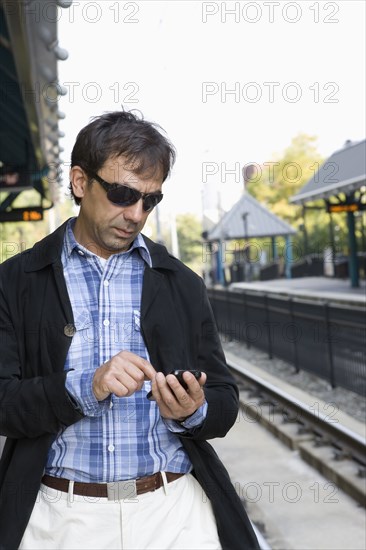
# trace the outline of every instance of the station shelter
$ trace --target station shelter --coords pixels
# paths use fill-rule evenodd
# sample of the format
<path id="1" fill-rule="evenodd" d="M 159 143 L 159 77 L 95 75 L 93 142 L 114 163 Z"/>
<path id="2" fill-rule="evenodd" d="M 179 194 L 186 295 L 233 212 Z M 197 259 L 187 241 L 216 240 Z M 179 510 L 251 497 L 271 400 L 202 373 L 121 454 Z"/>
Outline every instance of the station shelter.
<path id="1" fill-rule="evenodd" d="M 335 242 L 332 215 L 336 213 L 343 213 L 347 218 L 348 258 L 348 269 L 351 287 L 359 287 L 359 281 L 360 265 L 363 261 L 365 271 L 366 262 L 364 213 L 366 209 L 366 140 L 356 142 L 346 141 L 345 146 L 331 155 L 319 168 L 312 178 L 301 188 L 299 192 L 290 199 L 291 203 L 302 205 L 303 209 L 304 225 L 306 234 L 306 211 L 312 209 L 324 210 L 329 213 L 329 221 L 333 263 L 335 259 Z M 362 245 L 363 249 L 358 252 L 355 228 L 356 216 L 361 218 Z"/>
<path id="2" fill-rule="evenodd" d="M 247 281 L 252 280 L 254 275 L 253 270 L 255 266 L 269 269 L 270 276 L 267 278 L 275 278 L 280 275 L 272 270 L 278 269 L 279 261 L 278 237 L 283 237 L 285 245 L 281 254 L 284 264 L 284 275 L 291 279 L 292 247 L 291 236 L 296 233 L 295 229 L 270 211 L 245 190 L 242 196 L 211 230 L 207 231 L 203 236 L 210 253 L 212 282 L 226 285 L 228 282 Z M 230 271 L 230 278 L 226 275 L 228 266 Z"/>

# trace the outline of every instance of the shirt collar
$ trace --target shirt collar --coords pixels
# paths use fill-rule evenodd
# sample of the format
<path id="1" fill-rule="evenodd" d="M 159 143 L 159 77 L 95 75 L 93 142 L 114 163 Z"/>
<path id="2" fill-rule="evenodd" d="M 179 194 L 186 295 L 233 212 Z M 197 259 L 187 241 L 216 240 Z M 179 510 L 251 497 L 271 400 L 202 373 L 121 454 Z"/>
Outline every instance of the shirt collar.
<path id="1" fill-rule="evenodd" d="M 87 257 L 95 256 L 95 254 L 87 249 L 76 241 L 73 229 L 76 220 L 75 216 L 68 221 L 65 233 L 64 242 L 64 252 L 69 259 L 71 255 L 75 250 L 79 254 L 83 255 Z M 147 264 L 150 268 L 152 264 L 151 256 L 148 248 L 141 234 L 139 232 L 128 251 L 123 252 L 113 255 L 116 256 L 124 256 L 131 253 L 135 250 L 137 250 L 141 257 Z"/>

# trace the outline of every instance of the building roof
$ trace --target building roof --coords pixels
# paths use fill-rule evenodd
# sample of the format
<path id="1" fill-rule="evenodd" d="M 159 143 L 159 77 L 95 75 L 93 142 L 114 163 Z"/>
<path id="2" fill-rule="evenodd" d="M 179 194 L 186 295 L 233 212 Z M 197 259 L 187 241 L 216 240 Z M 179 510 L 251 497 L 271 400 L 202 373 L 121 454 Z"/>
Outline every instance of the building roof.
<path id="1" fill-rule="evenodd" d="M 256 238 L 280 236 L 285 236 L 296 233 L 296 230 L 287 223 L 269 211 L 252 196 L 245 191 L 239 200 L 208 233 L 207 241 L 227 240 L 243 238 Z"/>
<path id="2" fill-rule="evenodd" d="M 345 147 L 332 154 L 323 164 L 310 180 L 305 184 L 299 192 L 289 200 L 293 203 L 304 203 L 320 199 L 327 199 L 339 193 L 345 193 L 346 195 L 366 184 L 366 140 L 356 142 L 346 142 Z"/>

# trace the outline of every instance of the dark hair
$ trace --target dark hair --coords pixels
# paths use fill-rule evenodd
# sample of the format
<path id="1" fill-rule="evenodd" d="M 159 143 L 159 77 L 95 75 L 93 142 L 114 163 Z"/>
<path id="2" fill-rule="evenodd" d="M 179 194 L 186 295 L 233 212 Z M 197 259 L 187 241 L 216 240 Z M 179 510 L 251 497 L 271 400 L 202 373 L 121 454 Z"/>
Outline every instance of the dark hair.
<path id="1" fill-rule="evenodd" d="M 161 132 L 162 128 L 156 124 L 145 120 L 133 112 L 121 111 L 109 112 L 95 118 L 81 130 L 77 136 L 71 155 L 71 166 L 80 166 L 90 177 L 100 169 L 109 158 L 124 156 L 128 165 L 133 166 L 132 171 L 137 174 L 153 175 L 159 171 L 162 175 L 162 180 L 165 181 L 168 176 L 175 161 L 176 155 L 175 149 L 168 139 Z M 80 199 L 74 195 L 71 184 L 70 191 L 76 203 L 80 204 Z"/>

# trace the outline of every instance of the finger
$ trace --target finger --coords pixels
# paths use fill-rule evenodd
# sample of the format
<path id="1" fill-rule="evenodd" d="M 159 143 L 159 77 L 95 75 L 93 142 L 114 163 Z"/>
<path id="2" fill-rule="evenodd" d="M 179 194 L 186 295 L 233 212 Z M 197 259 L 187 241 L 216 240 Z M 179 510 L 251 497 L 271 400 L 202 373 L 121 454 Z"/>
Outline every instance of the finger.
<path id="1" fill-rule="evenodd" d="M 142 388 L 144 382 L 143 375 L 139 370 L 134 367 L 133 366 L 134 372 L 131 374 L 125 371 L 121 371 L 114 369 L 110 372 L 106 373 L 101 382 L 102 389 L 108 389 L 110 393 L 112 393 L 118 397 L 122 397 L 131 395 L 138 390 Z"/>
<path id="2" fill-rule="evenodd" d="M 142 388 L 144 381 L 144 374 L 142 370 L 130 362 L 130 358 L 124 357 L 114 357 L 98 369 L 94 377 L 93 390 L 98 399 L 104 399 L 108 394 L 112 393 L 118 397 L 122 397 L 131 395 L 136 391 Z"/>
<path id="3" fill-rule="evenodd" d="M 149 361 L 138 355 L 126 350 L 119 352 L 116 357 L 125 361 L 127 361 L 142 371 L 146 379 L 153 380 L 156 375 L 156 371 Z"/>
<path id="4" fill-rule="evenodd" d="M 193 374 L 188 371 L 183 373 L 183 378 L 188 387 L 187 386 L 186 396 L 190 397 L 188 401 L 185 396 L 179 396 L 180 402 L 182 406 L 194 404 L 196 409 L 203 404 L 205 399 L 205 395 L 203 390 L 203 386 L 207 379 L 206 373 L 201 373 L 201 376 L 198 381 Z"/>
<path id="5" fill-rule="evenodd" d="M 196 399 L 192 399 L 191 395 L 185 391 L 185 390 L 173 374 L 166 377 L 161 373 L 157 373 L 156 379 L 153 382 L 152 386 L 155 398 L 160 411 L 161 416 L 164 418 L 178 419 L 185 418 L 195 412 L 204 401 L 204 394 L 200 385 L 197 384 L 200 394 Z"/>
<path id="6" fill-rule="evenodd" d="M 128 395 L 129 391 L 128 387 L 126 386 L 111 373 L 108 373 L 100 377 L 97 377 L 93 382 L 93 390 L 94 394 L 98 401 L 100 401 L 106 398 L 111 394 L 121 397 Z"/>
<path id="7" fill-rule="evenodd" d="M 173 412 L 179 404 L 178 400 L 174 392 L 168 382 L 168 378 L 172 378 L 175 379 L 170 381 L 174 384 L 178 390 L 179 386 L 184 393 L 186 393 L 174 376 L 168 377 L 166 378 L 163 373 L 157 373 L 157 374 L 153 383 L 152 386 L 153 393 L 159 407 L 163 407 L 171 412 Z"/>
<path id="8" fill-rule="evenodd" d="M 141 388 L 144 382 L 144 374 L 142 370 L 138 367 L 130 362 L 124 361 L 114 366 L 113 371 L 114 376 L 123 383 L 123 384 L 127 382 L 127 384 L 130 380 L 134 380 Z"/>
<path id="9" fill-rule="evenodd" d="M 111 379 L 106 385 L 107 390 L 108 388 L 109 393 L 114 395 L 117 397 L 126 397 L 130 395 L 132 395 L 133 392 L 131 388 L 124 384 L 120 381 L 116 379 Z"/>
<path id="10" fill-rule="evenodd" d="M 195 383 L 194 386 L 195 390 L 188 386 L 187 391 L 175 377 L 176 376 L 168 375 L 166 380 L 171 392 L 173 392 L 175 398 L 174 402 L 168 397 L 165 398 L 173 414 L 173 418 L 179 418 L 187 416 L 196 410 L 204 401 L 204 394 L 202 389 L 194 377 L 190 375 L 193 379 Z"/>
<path id="11" fill-rule="evenodd" d="M 195 390 L 197 391 L 205 384 L 207 380 L 207 376 L 206 373 L 202 372 L 200 377 L 197 381 L 197 378 L 189 371 L 185 371 L 183 374 L 183 378 L 186 383 L 187 384 L 189 393 L 190 393 Z"/>
<path id="12" fill-rule="evenodd" d="M 165 376 L 163 373 L 159 372 L 156 376 L 153 384 L 159 395 L 164 401 L 166 400 L 170 401 L 170 397 L 175 396 L 172 393 L 172 388 L 183 388 L 178 381 L 175 376 L 171 375 Z"/>

